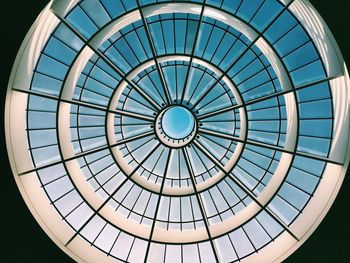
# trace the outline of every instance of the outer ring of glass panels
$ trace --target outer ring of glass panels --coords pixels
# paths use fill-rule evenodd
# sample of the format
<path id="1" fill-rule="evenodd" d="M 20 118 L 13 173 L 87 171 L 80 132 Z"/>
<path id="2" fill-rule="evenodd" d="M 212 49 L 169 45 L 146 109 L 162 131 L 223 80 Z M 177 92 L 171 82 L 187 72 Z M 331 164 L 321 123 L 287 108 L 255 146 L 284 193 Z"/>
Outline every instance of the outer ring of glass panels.
<path id="1" fill-rule="evenodd" d="M 98 260 L 100 262 L 114 262 L 112 258 L 107 257 L 99 251 L 91 249 L 89 244 L 82 240 L 78 239 L 66 246 L 65 245 L 68 240 L 74 234 L 59 218 L 45 196 L 40 190 L 40 185 L 36 178 L 35 171 L 22 176 L 21 174 L 32 169 L 30 158 L 24 150 L 22 145 L 26 145 L 26 140 L 24 120 L 25 116 L 20 106 L 25 105 L 26 97 L 26 91 L 32 75 L 31 69 L 34 67 L 42 46 L 57 23 L 57 19 L 50 10 L 51 7 L 58 14 L 64 15 L 70 8 L 74 6 L 76 1 L 62 1 L 58 4 L 53 1 L 45 9 L 31 28 L 18 54 L 11 76 L 6 104 L 5 120 L 6 126 L 6 138 L 12 170 L 21 193 L 33 215 L 45 231 L 58 246 L 73 258 L 78 261 Z M 335 198 L 346 172 L 349 160 L 349 143 L 348 139 L 349 123 L 349 114 L 347 106 L 349 102 L 349 77 L 339 50 L 327 27 L 311 5 L 306 1 L 295 1 L 289 7 L 308 30 L 314 41 L 318 43 L 320 51 L 323 47 L 328 47 L 329 53 L 321 53 L 322 58 L 327 67 L 328 78 L 332 89 L 333 103 L 338 106 L 335 110 L 335 118 L 334 137 L 330 156 L 321 181 L 311 201 L 304 211 L 290 227 L 291 231 L 300 239 L 297 243 L 286 231 L 278 237 L 274 242 L 270 243 L 257 254 L 253 254 L 243 259 L 244 262 L 255 262 L 261 257 L 270 262 L 280 262 L 301 245 L 316 228 L 327 212 Z M 311 22 L 306 16 L 311 16 L 315 19 Z M 45 37 L 38 41 L 39 36 Z M 286 5 L 290 1 L 284 1 Z M 317 28 L 312 30 L 313 25 Z"/>
<path id="2" fill-rule="evenodd" d="M 293 159 L 291 153 L 283 153 L 273 179 L 266 188 L 257 198 L 260 205 L 252 203 L 237 216 L 209 228 L 212 233 L 211 237 L 217 237 L 236 229 L 254 216 L 269 202 L 281 185 L 288 172 L 289 166 Z M 91 45 L 97 48 L 102 45 L 104 40 L 109 38 L 115 31 L 123 28 L 137 19 L 137 16 L 133 12 L 122 17 L 109 25 L 90 40 Z M 287 140 L 284 148 L 290 151 L 294 151 L 296 142 L 295 138 L 296 132 L 296 110 L 294 94 L 290 93 L 286 97 L 287 118 L 288 124 Z M 76 77 L 74 75 L 81 70 L 91 55 L 90 48 L 85 48 L 81 52 L 69 72 L 63 88 L 64 98 L 69 98 L 72 93 L 71 87 L 75 86 Z M 159 4 L 156 8 L 152 6 L 145 12 L 145 17 L 151 16 L 157 14 L 176 12 L 187 12 L 196 14 L 200 12 L 200 5 L 192 4 L 182 4 L 172 3 L 170 4 Z M 86 182 L 82 181 L 83 176 L 76 165 L 71 163 L 67 168 L 77 188 L 83 196 L 87 199 L 89 203 L 98 204 L 101 202 Z M 201 240 L 205 240 L 203 234 L 197 234 L 203 231 L 186 231 L 186 233 L 179 236 L 173 232 L 167 235 L 162 233 L 162 231 L 155 228 L 154 240 L 166 242 L 192 242 Z M 132 174 L 130 179 L 145 187 L 156 192 L 160 191 L 160 185 L 153 185 L 144 180 L 136 173 L 132 173 L 132 170 L 124 160 L 119 150 L 115 147 L 110 147 L 119 165 L 126 175 Z M 204 14 L 238 27 L 246 34 L 253 39 L 255 34 L 252 28 L 246 23 L 240 23 L 237 19 L 216 9 L 210 7 Z M 291 85 L 284 68 L 280 68 L 281 62 L 279 58 L 275 56 L 268 44 L 262 39 L 256 43 L 265 53 L 276 71 L 281 75 L 284 83 L 283 89 L 289 90 Z M 134 224 L 125 222 L 121 224 L 118 222 L 123 222 L 122 218 L 113 213 L 111 209 L 106 207 L 101 214 L 104 218 L 118 226 L 129 233 L 133 233 L 137 236 L 141 236 L 144 231 L 140 229 Z M 221 171 L 207 183 L 199 184 L 196 191 L 202 191 L 221 181 L 234 165 L 241 150 L 239 146 L 239 151 L 229 163 L 224 167 L 225 173 Z M 59 128 L 60 134 L 59 138 L 62 146 L 68 140 L 69 130 L 68 122 L 65 121 L 69 111 L 69 105 L 63 105 L 59 120 Z M 112 111 L 127 83 L 124 80 L 117 89 L 111 100 L 110 107 Z M 107 130 L 110 146 L 116 143 L 113 133 L 113 115 L 109 114 Z M 189 190 L 185 188 L 180 191 L 175 191 L 178 189 L 164 187 L 163 194 L 177 195 L 193 193 L 193 190 Z M 246 122 L 245 117 L 244 106 L 240 111 L 242 122 L 242 127 L 241 140 L 245 141 Z M 226 76 L 224 80 L 229 86 L 238 101 L 242 101 L 241 96 L 235 87 Z M 70 158 L 73 154 L 72 150 L 68 147 L 63 147 L 63 155 L 64 159 Z M 140 70 L 152 62 L 148 62 L 134 70 L 125 78 L 130 79 Z M 208 66 L 212 71 L 220 71 L 210 66 L 207 62 L 196 59 L 198 63 Z M 167 61 L 168 57 L 164 57 L 159 61 Z"/>

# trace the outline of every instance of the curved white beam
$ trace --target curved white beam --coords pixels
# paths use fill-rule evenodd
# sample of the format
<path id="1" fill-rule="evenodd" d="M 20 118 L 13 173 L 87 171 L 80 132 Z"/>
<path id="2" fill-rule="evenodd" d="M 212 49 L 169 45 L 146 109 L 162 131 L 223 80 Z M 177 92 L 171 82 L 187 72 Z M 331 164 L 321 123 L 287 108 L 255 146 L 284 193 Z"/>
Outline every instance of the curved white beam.
<path id="1" fill-rule="evenodd" d="M 18 55 L 10 78 L 5 116 L 6 138 L 11 166 L 15 176 L 16 182 L 30 210 L 50 238 L 68 254 L 78 261 L 94 259 L 101 263 L 111 260 L 101 252 L 84 252 L 92 251 L 83 239 L 77 238 L 66 248 L 61 245 L 73 232 L 59 217 L 56 211 L 49 203 L 41 188 L 35 172 L 20 178 L 16 176 L 22 171 L 27 171 L 31 166 L 31 161 L 27 152 L 23 151 L 23 145 L 26 145 L 25 116 L 25 103 L 27 95 L 13 91 L 12 88 L 25 90 L 29 88 L 34 67 L 40 55 L 40 51 L 47 40 L 54 27 L 58 24 L 58 20 L 46 9 L 31 29 Z M 346 75 L 331 82 L 332 94 L 334 99 L 335 111 L 335 137 L 332 144 L 331 158 L 344 162 L 344 166 L 328 164 L 324 173 L 315 195 L 304 211 L 291 226 L 292 231 L 302 238 L 301 242 L 297 242 L 285 233 L 257 253 L 247 257 L 241 262 L 258 262 L 261 257 L 268 261 L 281 261 L 295 250 L 314 230 L 325 215 L 335 198 L 345 174 L 349 159 L 349 140 L 348 136 L 349 126 L 349 80 L 347 72 L 338 48 L 333 42 L 333 38 L 327 29 L 323 21 L 306 0 L 298 0 L 290 7 L 299 19 L 303 21 L 321 53 L 322 59 L 325 61 L 329 76 L 338 73 Z M 59 114 L 65 117 L 69 106 L 63 104 Z M 157 229 L 154 236 L 161 240 L 163 235 L 171 235 L 171 232 L 165 232 L 157 233 Z M 215 10 L 212 14 L 207 8 L 206 15 L 220 17 L 220 13 Z M 69 90 L 65 90 L 63 95 L 69 97 Z M 64 152 L 67 156 L 71 154 L 67 148 Z M 64 124 L 60 124 L 63 130 L 67 128 Z M 221 232 L 213 227 L 212 232 Z M 289 0 L 280 0 L 286 4 Z M 70 2 L 62 0 L 62 4 Z M 288 142 L 286 147 L 292 147 Z M 61 1 L 53 1 L 57 4 Z M 63 10 L 71 8 L 67 6 Z M 199 10 L 193 10 L 195 14 Z M 71 252 L 77 253 L 79 257 Z M 294 100 L 289 103 L 294 104 Z"/>

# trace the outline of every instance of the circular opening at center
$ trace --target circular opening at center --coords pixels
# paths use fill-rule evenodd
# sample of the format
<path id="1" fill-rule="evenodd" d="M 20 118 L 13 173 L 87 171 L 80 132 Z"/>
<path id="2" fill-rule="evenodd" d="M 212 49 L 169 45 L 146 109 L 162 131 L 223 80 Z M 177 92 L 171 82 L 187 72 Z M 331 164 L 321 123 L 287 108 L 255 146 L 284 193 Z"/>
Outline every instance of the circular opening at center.
<path id="1" fill-rule="evenodd" d="M 161 124 L 162 128 L 166 135 L 173 139 L 183 139 L 189 136 L 193 130 L 195 126 L 195 120 L 193 115 L 190 111 L 183 107 L 179 106 L 174 106 L 165 111 L 162 119 Z"/>

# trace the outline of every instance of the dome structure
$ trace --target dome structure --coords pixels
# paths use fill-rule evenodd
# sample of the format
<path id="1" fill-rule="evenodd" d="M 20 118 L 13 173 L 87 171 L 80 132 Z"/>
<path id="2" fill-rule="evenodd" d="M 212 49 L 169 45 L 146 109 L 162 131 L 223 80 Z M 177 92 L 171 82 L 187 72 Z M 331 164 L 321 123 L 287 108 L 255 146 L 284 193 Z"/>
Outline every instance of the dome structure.
<path id="1" fill-rule="evenodd" d="M 53 1 L 48 4 L 30 30 L 17 56 L 10 80 L 5 114 L 7 147 L 12 168 L 17 184 L 33 215 L 53 241 L 77 262 L 237 262 L 280 262 L 296 250 L 316 228 L 329 209 L 340 187 L 349 162 L 349 79 L 346 67 L 336 43 L 327 27 L 307 0 L 234 0 L 152 1 L 108 0 Z"/>

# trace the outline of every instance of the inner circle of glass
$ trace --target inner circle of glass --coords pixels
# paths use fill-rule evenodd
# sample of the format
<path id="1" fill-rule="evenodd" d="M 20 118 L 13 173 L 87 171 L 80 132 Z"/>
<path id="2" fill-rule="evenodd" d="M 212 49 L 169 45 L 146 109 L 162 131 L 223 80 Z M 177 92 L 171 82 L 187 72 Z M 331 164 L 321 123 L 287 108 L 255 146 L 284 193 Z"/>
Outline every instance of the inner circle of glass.
<path id="1" fill-rule="evenodd" d="M 338 74 L 331 76 L 329 66 L 335 71 L 341 66 L 331 64 L 336 60 L 322 57 L 335 45 L 322 47 L 318 35 L 328 39 L 328 34 L 311 31 L 319 29 L 319 19 L 311 19 L 305 24 L 304 13 L 316 15 L 308 6 L 307 1 L 253 0 L 227 1 L 177 1 L 97 0 L 65 1 L 53 0 L 42 17 L 18 60 L 22 63 L 16 68 L 10 106 L 11 126 L 9 139 L 19 183 L 23 185 L 34 211 L 49 211 L 38 216 L 67 250 L 74 252 L 81 261 L 104 262 L 108 261 L 165 263 L 178 262 L 245 262 L 276 261 L 292 251 L 318 222 L 326 204 L 330 204 L 340 181 L 340 172 L 345 167 L 345 148 L 347 137 L 338 130 L 347 124 L 340 116 L 348 116 L 337 105 L 347 105 L 346 86 L 338 88 L 342 80 L 331 82 Z M 23 145 L 28 145 L 28 152 L 23 151 Z M 92 253 L 83 253 L 88 246 Z"/>
<path id="2" fill-rule="evenodd" d="M 165 134 L 171 138 L 179 140 L 184 139 L 190 135 L 193 130 L 195 126 L 195 119 L 192 113 L 187 109 L 183 107 L 179 106 L 173 106 L 165 111 L 161 119 L 161 126 Z"/>
<path id="3" fill-rule="evenodd" d="M 160 182 L 164 181 L 163 194 L 174 196 L 183 196 L 195 193 L 194 184 L 199 192 L 212 187 L 224 177 L 224 173 L 216 168 L 212 161 L 201 156 L 194 142 L 197 141 L 202 145 L 208 144 L 215 153 L 217 158 L 221 160 L 227 170 L 231 170 L 237 161 L 239 155 L 243 149 L 242 144 L 235 141 L 222 144 L 215 143 L 216 139 L 210 134 L 199 134 L 200 130 L 211 132 L 222 131 L 243 138 L 245 133 L 241 133 L 240 126 L 247 125 L 241 119 L 244 115 L 244 109 L 233 110 L 224 114 L 225 121 L 213 122 L 202 119 L 199 123 L 197 119 L 223 104 L 233 107 L 237 103 L 234 84 L 229 80 L 222 80 L 219 76 L 220 72 L 214 65 L 202 60 L 197 59 L 190 64 L 190 56 L 171 56 L 162 57 L 161 69 L 165 77 L 165 84 L 169 91 L 169 102 L 167 102 L 166 95 L 162 87 L 161 80 L 155 81 L 159 76 L 157 66 L 147 63 L 139 65 L 128 77 L 159 100 L 160 109 L 154 109 L 146 99 L 142 99 L 136 87 L 124 87 L 123 81 L 117 89 L 120 91 L 112 96 L 112 105 L 116 103 L 117 110 L 138 111 L 146 115 L 148 120 L 127 116 L 114 115 L 114 134 L 110 134 L 110 145 L 114 145 L 129 138 L 137 137 L 137 140 L 112 148 L 112 154 L 124 173 L 133 168 L 132 163 L 140 163 L 141 169 L 130 178 L 136 184 L 154 192 L 159 193 L 161 186 Z M 201 158 L 203 165 L 195 167 L 190 174 L 180 166 L 185 165 L 184 154 L 188 154 L 188 158 Z M 186 71 L 190 72 L 187 86 L 183 83 L 177 87 L 170 80 L 171 75 L 177 79 L 185 78 Z M 143 162 L 148 149 L 153 148 L 158 151 L 154 155 L 156 163 L 150 160 Z M 155 168 L 158 164 L 160 157 L 167 167 L 167 175 L 164 179 L 164 165 L 160 170 Z M 209 86 L 213 86 L 213 90 L 207 96 L 203 93 Z M 193 105 L 199 97 L 203 97 L 202 101 L 196 106 Z M 166 154 L 170 149 L 171 155 L 168 160 L 164 160 Z M 185 122 L 179 124 L 179 118 L 183 118 Z M 113 127 L 107 127 L 107 131 L 113 131 Z M 228 147 L 226 151 L 222 149 Z M 165 114 L 165 123 L 163 118 Z M 175 128 L 175 132 L 171 128 Z"/>

